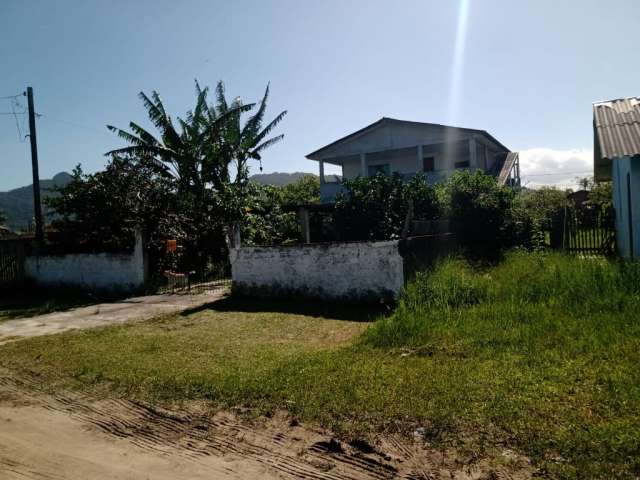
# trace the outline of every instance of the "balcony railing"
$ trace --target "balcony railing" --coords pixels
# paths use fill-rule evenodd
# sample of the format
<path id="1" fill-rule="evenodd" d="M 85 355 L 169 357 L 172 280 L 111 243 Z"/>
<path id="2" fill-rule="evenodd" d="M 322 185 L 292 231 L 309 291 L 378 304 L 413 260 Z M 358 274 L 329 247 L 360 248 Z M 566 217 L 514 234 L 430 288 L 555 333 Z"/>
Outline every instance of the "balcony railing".
<path id="1" fill-rule="evenodd" d="M 337 194 L 345 190 L 344 186 L 342 182 L 325 182 L 320 185 L 320 195 L 322 203 L 331 203 L 335 201 Z M 423 173 L 427 179 L 428 183 L 433 184 L 443 180 L 447 178 L 451 171 L 442 171 L 436 172 Z M 409 173 L 407 174 L 401 174 L 403 181 L 408 182 L 416 173 Z"/>

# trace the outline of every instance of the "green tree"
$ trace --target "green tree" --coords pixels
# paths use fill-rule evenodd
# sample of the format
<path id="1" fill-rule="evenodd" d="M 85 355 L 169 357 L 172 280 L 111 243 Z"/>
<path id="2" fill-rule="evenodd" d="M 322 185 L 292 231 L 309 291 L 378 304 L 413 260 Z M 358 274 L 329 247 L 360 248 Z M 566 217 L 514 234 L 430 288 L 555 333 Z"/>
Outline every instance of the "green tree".
<path id="1" fill-rule="evenodd" d="M 176 125 L 168 114 L 158 93 L 154 91 L 149 98 L 143 91 L 139 95 L 147 111 L 149 118 L 159 132 L 158 138 L 135 122 L 129 122 L 130 132 L 111 126 L 107 127 L 130 145 L 107 153 L 149 157 L 160 173 L 174 182 L 176 194 L 175 210 L 181 218 L 194 268 L 203 265 L 211 249 L 217 252 L 224 243 L 224 232 L 230 222 L 243 220 L 246 211 L 248 170 L 248 161 L 252 159 L 261 161 L 262 151 L 281 140 L 283 135 L 267 138 L 287 112 L 282 112 L 263 128 L 263 124 L 269 91 L 269 86 L 259 104 L 244 104 L 237 98 L 230 103 L 226 101 L 223 82 L 219 82 L 216 88 L 216 101 L 212 104 L 207 103 L 208 88 L 202 89 L 196 80 L 196 103 L 193 110 L 188 111 L 184 119 L 178 117 Z M 243 123 L 240 117 L 255 108 L 256 112 Z M 233 181 L 231 170 L 235 166 Z"/>
<path id="2" fill-rule="evenodd" d="M 52 225 L 62 233 L 57 247 L 64 251 L 105 251 L 120 252 L 133 248 L 135 228 L 141 227 L 149 240 L 148 248 L 151 255 L 152 264 L 158 267 L 166 238 L 182 238 L 184 233 L 179 215 L 173 210 L 173 187 L 170 181 L 158 172 L 152 160 L 145 157 L 138 159 L 114 155 L 104 170 L 93 174 L 84 174 L 79 165 L 74 169 L 71 181 L 66 186 L 54 188 L 57 194 L 44 200 L 55 216 Z"/>

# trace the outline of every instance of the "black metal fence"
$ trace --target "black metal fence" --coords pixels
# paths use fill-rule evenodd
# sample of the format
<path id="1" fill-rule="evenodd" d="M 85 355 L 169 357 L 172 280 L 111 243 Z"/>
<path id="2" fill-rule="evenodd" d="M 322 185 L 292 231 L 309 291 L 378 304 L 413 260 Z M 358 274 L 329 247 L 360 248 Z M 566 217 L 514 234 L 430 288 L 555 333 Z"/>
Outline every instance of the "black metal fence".
<path id="1" fill-rule="evenodd" d="M 614 255 L 616 250 L 615 235 L 615 221 L 612 209 L 580 208 L 566 208 L 562 220 L 562 248 L 571 253 L 590 255 L 603 255 L 607 256 Z"/>
<path id="2" fill-rule="evenodd" d="M 24 242 L 17 240 L 0 240 L 0 288 L 5 287 L 11 287 L 20 284 L 24 279 L 24 269 L 25 247 Z"/>

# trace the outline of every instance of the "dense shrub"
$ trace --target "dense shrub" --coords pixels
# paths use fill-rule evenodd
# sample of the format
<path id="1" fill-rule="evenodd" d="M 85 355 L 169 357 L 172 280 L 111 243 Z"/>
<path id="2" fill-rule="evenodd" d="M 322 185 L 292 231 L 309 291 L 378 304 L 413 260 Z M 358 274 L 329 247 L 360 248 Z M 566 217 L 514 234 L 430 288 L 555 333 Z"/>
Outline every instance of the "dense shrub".
<path id="1" fill-rule="evenodd" d="M 408 183 L 404 183 L 402 178 L 398 173 L 391 176 L 380 174 L 373 177 L 361 177 L 343 182 L 345 191 L 337 196 L 334 214 L 335 227 L 341 240 L 384 240 L 398 238 L 402 232 L 410 203 L 413 203 L 414 217 L 427 220 L 437 218 L 441 212 L 434 187 L 428 184 L 424 176 L 416 175 Z"/>
<path id="2" fill-rule="evenodd" d="M 460 171 L 451 176 L 444 186 L 445 197 L 453 226 L 461 245 L 475 253 L 491 255 L 497 253 L 508 243 L 508 233 L 506 229 L 509 211 L 515 194 L 513 189 L 498 185 L 494 178 L 480 171 L 473 172 L 465 171 Z"/>
<path id="3" fill-rule="evenodd" d="M 250 182 L 247 188 L 245 220 L 242 224 L 241 236 L 243 244 L 254 245 L 275 245 L 299 242 L 300 234 L 300 228 L 297 214 L 294 207 L 303 204 L 314 204 L 320 202 L 319 180 L 312 176 L 306 176 L 293 183 L 280 187 Z"/>

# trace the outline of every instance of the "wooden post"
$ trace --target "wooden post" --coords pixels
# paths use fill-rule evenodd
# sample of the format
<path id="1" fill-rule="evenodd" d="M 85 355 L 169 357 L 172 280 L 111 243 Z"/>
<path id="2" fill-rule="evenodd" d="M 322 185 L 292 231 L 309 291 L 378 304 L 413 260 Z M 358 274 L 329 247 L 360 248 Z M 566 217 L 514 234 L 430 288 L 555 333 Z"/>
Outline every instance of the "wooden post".
<path id="1" fill-rule="evenodd" d="M 44 235 L 42 211 L 41 207 L 39 175 L 37 144 L 34 106 L 33 95 L 33 91 L 32 87 L 28 87 L 26 92 L 28 105 L 29 129 L 29 134 L 31 150 L 32 168 L 34 206 L 35 228 L 35 237 L 38 245 L 42 247 L 44 240 Z"/>

